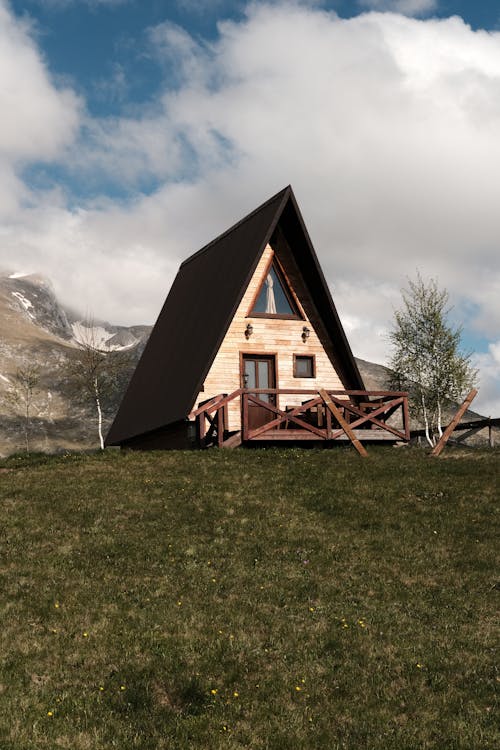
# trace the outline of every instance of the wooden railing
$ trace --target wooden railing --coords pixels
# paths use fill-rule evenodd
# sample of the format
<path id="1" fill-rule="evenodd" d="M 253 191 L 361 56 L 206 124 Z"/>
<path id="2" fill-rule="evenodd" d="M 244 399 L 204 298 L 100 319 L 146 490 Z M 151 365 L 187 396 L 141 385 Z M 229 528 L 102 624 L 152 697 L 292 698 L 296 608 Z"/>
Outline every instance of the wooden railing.
<path id="1" fill-rule="evenodd" d="M 246 391 L 242 392 L 242 440 L 328 440 L 349 439 L 344 428 L 332 413 L 318 391 L 270 389 L 263 389 L 250 392 Z M 342 419 L 357 438 L 368 440 L 387 439 L 402 441 L 408 441 L 410 437 L 407 392 L 367 391 L 328 391 L 328 396 L 340 413 Z M 282 402 L 284 396 L 301 394 L 313 396 L 299 405 L 281 408 L 259 398 L 259 394 L 277 394 Z M 270 420 L 253 430 L 249 424 L 249 412 L 250 404 L 256 405 L 269 412 Z M 399 416 L 396 424 L 395 414 Z M 391 424 L 387 421 L 394 417 Z"/>
<path id="2" fill-rule="evenodd" d="M 245 389 L 238 389 L 228 395 L 226 394 L 220 394 L 202 403 L 189 415 L 189 419 L 195 419 L 197 427 L 197 437 L 200 447 L 207 447 L 211 445 L 216 445 L 222 447 L 228 427 L 228 403 L 241 396 Z"/>
<path id="3" fill-rule="evenodd" d="M 410 440 L 410 430 L 407 393 L 382 391 L 323 391 L 300 389 L 238 389 L 230 394 L 220 394 L 204 402 L 190 414 L 190 418 L 196 420 L 198 441 L 201 447 L 231 445 L 252 441 L 314 440 L 319 441 L 350 440 L 354 442 L 379 440 L 406 441 Z M 234 431 L 229 433 L 228 404 L 240 398 L 241 416 L 241 437 L 235 441 Z M 254 427 L 251 410 L 260 410 L 262 424 Z M 299 404 L 286 405 L 287 399 L 296 402 L 298 396 L 306 399 Z"/>

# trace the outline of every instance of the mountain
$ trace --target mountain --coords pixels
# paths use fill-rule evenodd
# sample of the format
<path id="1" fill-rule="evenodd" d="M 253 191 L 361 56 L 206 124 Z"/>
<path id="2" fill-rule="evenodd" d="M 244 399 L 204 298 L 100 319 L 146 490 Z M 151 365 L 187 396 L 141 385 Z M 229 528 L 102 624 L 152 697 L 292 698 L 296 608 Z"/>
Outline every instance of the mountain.
<path id="1" fill-rule="evenodd" d="M 127 353 L 127 365 L 122 380 L 126 382 L 142 352 L 151 330 L 150 326 L 115 326 L 100 320 L 85 321 L 74 311 L 64 308 L 57 299 L 49 280 L 40 275 L 24 275 L 0 272 L 0 456 L 24 449 L 23 422 L 19 406 L 11 403 L 16 384 L 16 372 L 36 364 L 41 372 L 33 394 L 30 447 L 34 450 L 55 451 L 86 449 L 98 446 L 96 418 L 92 410 L 77 402 L 72 391 L 69 374 L 72 362 L 78 354 L 82 344 L 91 344 L 102 350 Z M 381 365 L 357 358 L 359 369 L 368 390 L 384 390 L 388 388 L 389 370 Z M 116 392 L 104 415 L 104 431 L 109 426 L 122 394 Z M 475 412 L 469 411 L 465 415 L 468 420 L 480 418 Z"/>
<path id="2" fill-rule="evenodd" d="M 129 351 L 131 366 L 136 362 L 151 329 L 147 326 L 114 326 L 102 321 L 84 322 L 75 312 L 65 309 L 58 301 L 49 280 L 39 275 L 0 274 L 0 455 L 5 455 L 24 448 L 23 421 L 19 414 L 19 407 L 12 403 L 12 395 L 16 388 L 16 372 L 37 364 L 40 369 L 39 380 L 33 393 L 31 428 L 31 443 L 34 450 L 58 451 L 93 447 L 97 446 L 97 433 L 94 414 L 86 407 L 76 402 L 70 387 L 68 371 L 72 361 L 78 353 L 81 343 L 92 343 L 106 351 Z M 115 404 L 111 404 L 104 421 L 104 430 L 109 424 Z"/>

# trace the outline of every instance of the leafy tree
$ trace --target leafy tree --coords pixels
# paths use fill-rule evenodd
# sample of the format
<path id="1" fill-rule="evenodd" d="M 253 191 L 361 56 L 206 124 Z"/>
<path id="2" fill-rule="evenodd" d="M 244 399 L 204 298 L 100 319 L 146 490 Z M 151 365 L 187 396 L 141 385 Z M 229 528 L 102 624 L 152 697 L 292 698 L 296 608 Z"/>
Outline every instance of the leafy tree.
<path id="1" fill-rule="evenodd" d="M 26 453 L 30 453 L 31 420 L 34 401 L 34 395 L 40 379 L 40 368 L 34 364 L 26 364 L 18 368 L 14 374 L 12 384 L 4 399 L 14 412 L 21 413 Z"/>
<path id="2" fill-rule="evenodd" d="M 447 291 L 439 288 L 436 280 L 432 279 L 426 284 L 419 274 L 415 281 L 409 280 L 408 289 L 402 290 L 403 306 L 395 312 L 394 325 L 389 337 L 394 351 L 390 365 L 393 373 L 391 388 L 409 390 L 410 411 L 424 424 L 427 440 L 432 447 L 442 432 L 443 407 L 451 401 L 461 401 L 476 379 L 477 373 L 472 367 L 469 354 L 460 351 L 461 328 L 453 328 L 446 322 L 449 312 Z"/>
<path id="3" fill-rule="evenodd" d="M 105 413 L 109 410 L 117 396 L 122 390 L 131 365 L 131 358 L 128 352 L 100 348 L 95 335 L 95 328 L 92 320 L 85 322 L 84 328 L 87 334 L 79 341 L 78 351 L 74 352 L 66 367 L 73 392 L 76 398 L 85 404 L 95 409 L 100 449 L 104 449 L 103 420 Z"/>

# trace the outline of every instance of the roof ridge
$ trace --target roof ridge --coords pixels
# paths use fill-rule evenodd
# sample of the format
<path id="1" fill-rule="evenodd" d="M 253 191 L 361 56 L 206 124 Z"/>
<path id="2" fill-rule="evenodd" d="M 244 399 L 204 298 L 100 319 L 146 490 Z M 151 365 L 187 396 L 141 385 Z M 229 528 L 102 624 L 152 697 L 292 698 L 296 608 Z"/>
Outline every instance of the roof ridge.
<path id="1" fill-rule="evenodd" d="M 291 185 L 289 184 L 262 204 L 238 221 L 233 225 L 186 259 L 181 263 L 180 268 L 186 265 L 211 248 L 211 246 L 220 241 L 222 238 L 231 233 L 241 225 L 252 218 L 258 213 L 267 207 L 271 203 L 279 198 L 283 198 L 287 190 L 290 194 L 292 191 Z"/>

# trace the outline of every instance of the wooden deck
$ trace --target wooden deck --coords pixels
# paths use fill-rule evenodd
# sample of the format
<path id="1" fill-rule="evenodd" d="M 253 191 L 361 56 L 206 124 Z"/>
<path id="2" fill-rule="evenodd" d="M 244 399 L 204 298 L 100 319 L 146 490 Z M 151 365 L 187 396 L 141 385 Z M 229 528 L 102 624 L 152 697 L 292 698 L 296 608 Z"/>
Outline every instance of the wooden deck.
<path id="1" fill-rule="evenodd" d="M 410 438 L 407 392 L 369 391 L 334 391 L 295 389 L 259 389 L 255 390 L 239 389 L 230 394 L 219 394 L 207 400 L 191 413 L 190 418 L 196 422 L 197 441 L 200 447 L 235 447 L 240 444 L 290 442 L 344 443 L 351 442 L 361 454 L 366 454 L 361 443 L 382 442 L 407 442 Z M 239 399 L 241 411 L 241 429 L 229 432 L 227 428 L 228 403 Z M 288 396 L 295 403 L 299 397 L 300 405 L 286 406 Z M 286 404 L 281 408 L 276 404 Z"/>

